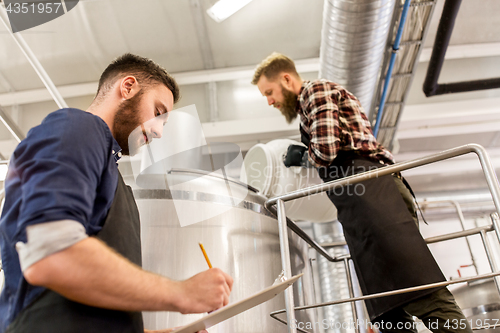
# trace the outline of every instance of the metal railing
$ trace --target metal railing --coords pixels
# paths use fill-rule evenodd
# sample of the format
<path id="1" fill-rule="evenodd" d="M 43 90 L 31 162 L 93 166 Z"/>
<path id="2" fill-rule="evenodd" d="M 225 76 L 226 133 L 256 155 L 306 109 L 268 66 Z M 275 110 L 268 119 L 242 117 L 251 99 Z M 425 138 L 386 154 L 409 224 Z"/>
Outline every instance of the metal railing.
<path id="1" fill-rule="evenodd" d="M 460 204 L 455 200 L 438 200 L 436 201 L 426 201 L 418 203 L 423 207 L 424 211 L 426 206 L 433 205 L 440 205 L 445 204 L 450 205 L 454 207 L 457 214 L 460 225 L 463 231 L 467 230 L 465 229 L 465 219 Z M 471 266 L 473 266 L 477 276 L 478 270 L 475 257 L 474 257 L 469 239 L 466 236 L 465 239 L 471 258 Z"/>
<path id="2" fill-rule="evenodd" d="M 341 261 L 348 262 L 345 256 L 339 257 L 331 257 L 323 247 L 315 242 L 309 237 L 292 221 L 286 218 L 284 202 L 289 201 L 316 194 L 344 186 L 359 183 L 369 179 L 376 178 L 409 169 L 471 153 L 475 153 L 478 157 L 497 212 L 500 217 L 500 186 L 487 152 L 482 146 L 475 144 L 468 144 L 425 157 L 391 165 L 322 184 L 295 191 L 267 200 L 265 204 L 268 209 L 276 212 L 279 225 L 280 248 L 283 268 L 287 278 L 291 278 L 291 268 L 290 253 L 287 238 L 287 225 L 323 256 L 330 261 Z M 500 284 L 496 278 L 500 273 L 493 259 L 490 246 L 485 233 L 489 231 L 495 231 L 500 243 L 500 220 L 492 215 L 492 225 L 458 232 L 446 235 L 428 238 L 426 242 L 431 243 L 472 235 L 479 233 L 483 241 L 490 265 L 493 273 L 485 274 L 478 276 L 447 281 L 391 291 L 357 297 L 352 297 L 331 302 L 295 307 L 293 297 L 293 288 L 288 288 L 285 292 L 285 301 L 286 309 L 271 313 L 271 317 L 283 323 L 284 321 L 275 316 L 286 312 L 288 333 L 297 333 L 297 327 L 292 324 L 296 323 L 294 310 L 303 310 L 375 298 L 382 297 L 445 286 L 453 284 L 488 278 L 494 278 L 498 289 Z M 359 333 L 359 328 L 355 326 L 355 330 Z M 349 271 L 349 265 L 346 270 Z M 354 307 L 354 315 L 356 311 Z"/>

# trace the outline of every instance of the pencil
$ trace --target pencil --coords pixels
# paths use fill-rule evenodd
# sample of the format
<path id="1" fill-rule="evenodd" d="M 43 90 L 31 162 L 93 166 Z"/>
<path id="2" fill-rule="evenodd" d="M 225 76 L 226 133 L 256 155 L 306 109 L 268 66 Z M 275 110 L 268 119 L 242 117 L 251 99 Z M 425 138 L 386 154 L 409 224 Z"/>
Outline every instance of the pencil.
<path id="1" fill-rule="evenodd" d="M 200 241 L 199 245 L 204 256 L 206 260 L 209 267 L 209 268 L 213 268 L 212 267 L 211 263 L 203 246 L 201 242 Z"/>

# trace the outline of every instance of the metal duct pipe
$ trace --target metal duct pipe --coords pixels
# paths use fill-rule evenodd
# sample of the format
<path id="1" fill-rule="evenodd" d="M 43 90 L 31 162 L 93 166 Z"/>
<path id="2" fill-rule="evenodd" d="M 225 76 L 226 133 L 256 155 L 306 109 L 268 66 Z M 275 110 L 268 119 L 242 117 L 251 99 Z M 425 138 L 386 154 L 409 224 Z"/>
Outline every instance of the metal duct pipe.
<path id="1" fill-rule="evenodd" d="M 320 52 L 320 67 L 319 76 L 333 81 L 343 86 L 357 97 L 366 110 L 370 108 L 381 65 L 389 31 L 392 26 L 392 20 L 395 0 L 325 0 Z"/>
<path id="2" fill-rule="evenodd" d="M 338 262 L 332 263 L 325 258 L 317 254 L 319 276 L 320 280 L 321 302 L 326 302 L 350 297 L 349 292 L 345 266 L 342 262 Z M 316 242 L 323 243 L 345 241 L 341 225 L 338 221 L 326 223 L 313 223 L 313 230 Z M 353 318 L 353 312 L 350 304 L 345 303 L 339 306 L 329 307 L 323 308 L 324 317 L 328 322 L 343 323 L 349 323 Z M 342 246 L 332 247 L 327 250 L 331 256 L 338 257 L 349 253 L 347 245 Z M 348 331 L 331 325 L 324 333 L 342 333 Z"/>

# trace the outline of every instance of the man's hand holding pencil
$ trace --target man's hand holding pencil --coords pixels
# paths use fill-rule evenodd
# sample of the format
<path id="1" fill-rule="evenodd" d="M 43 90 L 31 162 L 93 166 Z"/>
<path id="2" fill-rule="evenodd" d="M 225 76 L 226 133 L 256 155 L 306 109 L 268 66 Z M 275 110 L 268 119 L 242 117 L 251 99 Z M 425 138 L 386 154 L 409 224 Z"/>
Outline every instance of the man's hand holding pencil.
<path id="1" fill-rule="evenodd" d="M 232 289 L 233 279 L 227 274 L 218 268 L 212 268 L 179 283 L 179 291 L 182 296 L 178 303 L 179 305 L 178 311 L 184 314 L 191 313 L 197 313 L 210 312 L 218 309 L 228 304 L 229 300 L 229 296 Z"/>
<path id="2" fill-rule="evenodd" d="M 194 276 L 184 281 L 177 282 L 177 287 L 175 291 L 177 302 L 177 307 L 176 311 L 180 312 L 184 314 L 191 313 L 195 313 L 212 312 L 228 304 L 230 294 L 232 289 L 233 281 L 232 277 L 218 268 L 213 268 L 203 245 L 199 243 L 200 247 L 209 267 L 209 269 Z"/>
<path id="3" fill-rule="evenodd" d="M 199 243 L 200 247 L 209 267 L 209 269 L 198 274 L 184 281 L 171 281 L 174 285 L 171 296 L 174 301 L 175 310 L 183 314 L 195 313 L 212 312 L 228 304 L 230 294 L 232 289 L 233 281 L 232 277 L 218 268 L 213 268 L 203 245 Z M 175 329 L 170 328 L 165 330 L 151 331 L 145 329 L 144 333 L 168 333 Z M 204 330 L 197 333 L 208 333 Z"/>

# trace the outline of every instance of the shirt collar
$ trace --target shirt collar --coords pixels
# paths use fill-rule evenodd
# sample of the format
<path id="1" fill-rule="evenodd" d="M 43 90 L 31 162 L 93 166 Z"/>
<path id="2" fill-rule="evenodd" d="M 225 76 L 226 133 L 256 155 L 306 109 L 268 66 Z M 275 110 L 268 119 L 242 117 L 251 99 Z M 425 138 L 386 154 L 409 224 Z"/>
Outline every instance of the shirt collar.
<path id="1" fill-rule="evenodd" d="M 115 162 L 117 162 L 121 159 L 122 155 L 122 149 L 116 140 L 113 137 L 112 151 L 113 157 L 114 155 Z"/>
<path id="2" fill-rule="evenodd" d="M 309 84 L 311 82 L 308 80 L 304 80 L 301 86 L 301 88 L 297 97 L 296 105 L 296 109 L 299 114 L 302 109 L 301 106 L 301 96 L 305 88 L 305 86 Z"/>
<path id="3" fill-rule="evenodd" d="M 301 96 L 304 91 L 305 87 L 311 83 L 311 81 L 309 80 L 304 80 L 302 83 L 300 91 L 298 96 Z"/>

